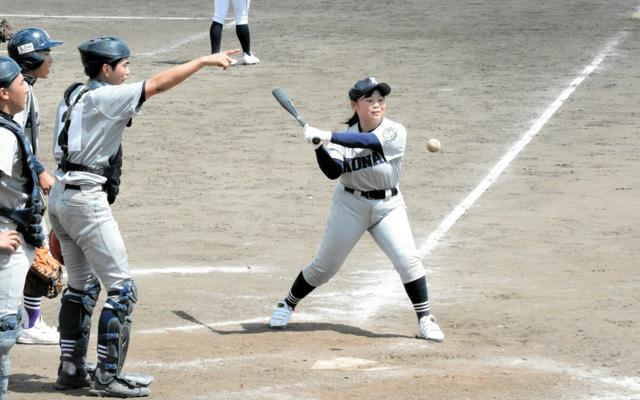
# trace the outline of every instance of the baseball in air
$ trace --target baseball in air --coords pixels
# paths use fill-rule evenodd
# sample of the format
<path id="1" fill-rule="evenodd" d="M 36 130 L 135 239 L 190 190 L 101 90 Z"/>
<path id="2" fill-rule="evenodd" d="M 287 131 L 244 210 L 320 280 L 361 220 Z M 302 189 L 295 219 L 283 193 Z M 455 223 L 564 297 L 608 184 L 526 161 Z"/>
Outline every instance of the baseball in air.
<path id="1" fill-rule="evenodd" d="M 438 139 L 432 138 L 427 141 L 427 147 L 428 151 L 434 153 L 439 151 L 441 147 L 441 145 Z"/>

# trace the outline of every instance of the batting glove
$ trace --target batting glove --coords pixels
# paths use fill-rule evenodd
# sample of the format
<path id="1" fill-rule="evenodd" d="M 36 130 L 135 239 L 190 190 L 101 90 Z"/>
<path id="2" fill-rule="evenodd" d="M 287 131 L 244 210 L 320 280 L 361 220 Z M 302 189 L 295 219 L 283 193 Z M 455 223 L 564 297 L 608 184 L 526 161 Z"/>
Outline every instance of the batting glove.
<path id="1" fill-rule="evenodd" d="M 332 133 L 329 131 L 322 130 L 312 127 L 307 124 L 304 128 L 304 137 L 307 142 L 313 145 L 316 149 L 322 145 L 331 142 Z M 315 137 L 321 141 L 316 144 L 312 142 Z"/>

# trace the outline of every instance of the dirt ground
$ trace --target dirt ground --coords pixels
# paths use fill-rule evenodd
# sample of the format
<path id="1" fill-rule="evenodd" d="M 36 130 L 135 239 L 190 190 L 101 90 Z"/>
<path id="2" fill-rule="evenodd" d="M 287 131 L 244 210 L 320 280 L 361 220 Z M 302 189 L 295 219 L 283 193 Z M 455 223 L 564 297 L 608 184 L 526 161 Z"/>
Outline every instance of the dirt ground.
<path id="1" fill-rule="evenodd" d="M 640 399 L 640 269 L 640 147 L 639 134 L 640 74 L 640 21 L 629 18 L 638 7 L 638 0 L 579 1 L 435 1 L 255 0 L 251 6 L 252 48 L 262 63 L 222 70 L 204 70 L 170 92 L 150 99 L 126 135 L 122 193 L 114 207 L 141 295 L 135 314 L 135 330 L 126 369 L 154 374 L 153 399 Z M 417 321 L 392 266 L 368 236 L 360 242 L 338 275 L 300 304 L 287 331 L 272 331 L 266 326 L 271 310 L 318 248 L 335 183 L 322 176 L 299 128 L 271 97 L 272 87 L 283 86 L 311 125 L 338 131 L 350 114 L 346 91 L 357 80 L 371 73 L 391 85 L 387 116 L 406 125 L 409 137 L 401 185 L 418 247 L 426 239 L 585 68 L 600 55 L 606 55 L 489 188 L 424 257 L 433 309 L 447 337 L 442 344 L 417 340 Z M 133 52 L 131 81 L 142 80 L 167 67 L 207 53 L 212 2 L 131 1 L 115 0 L 93 4 L 77 0 L 2 2 L 0 8 L 17 27 L 40 26 L 65 44 L 53 51 L 56 63 L 50 79 L 36 83 L 43 118 L 42 157 L 50 170 L 55 166 L 49 154 L 54 107 L 68 83 L 84 79 L 75 46 L 94 36 L 115 35 L 127 40 Z M 16 400 L 84 398 L 85 391 L 57 392 L 53 389 L 59 353 L 57 346 L 16 346 L 12 352 L 13 366 L 8 399 Z M 46 321 L 55 324 L 60 299 L 44 302 Z M 239 47 L 232 24 L 224 30 L 223 48 Z M 433 136 L 444 144 L 440 153 L 426 153 L 425 144 Z"/>

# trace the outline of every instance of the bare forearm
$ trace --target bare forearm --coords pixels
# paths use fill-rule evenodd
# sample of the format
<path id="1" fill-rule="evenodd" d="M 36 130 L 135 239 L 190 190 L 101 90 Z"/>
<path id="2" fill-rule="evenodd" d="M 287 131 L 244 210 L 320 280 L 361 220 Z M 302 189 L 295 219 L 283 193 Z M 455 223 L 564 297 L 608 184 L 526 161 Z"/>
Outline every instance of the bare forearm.
<path id="1" fill-rule="evenodd" d="M 204 57 L 200 57 L 185 63 L 162 71 L 147 80 L 145 87 L 145 95 L 147 99 L 155 95 L 166 91 L 181 83 L 189 77 L 207 65 L 202 58 Z"/>

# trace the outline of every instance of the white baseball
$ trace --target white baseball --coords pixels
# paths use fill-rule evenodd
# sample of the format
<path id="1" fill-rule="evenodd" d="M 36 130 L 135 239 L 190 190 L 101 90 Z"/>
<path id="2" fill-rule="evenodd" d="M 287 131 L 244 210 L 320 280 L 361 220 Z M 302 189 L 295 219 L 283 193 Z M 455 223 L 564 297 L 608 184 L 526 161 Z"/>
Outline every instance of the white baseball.
<path id="1" fill-rule="evenodd" d="M 441 144 L 438 139 L 432 138 L 427 141 L 427 148 L 429 152 L 437 152 L 440 150 L 441 146 Z"/>

